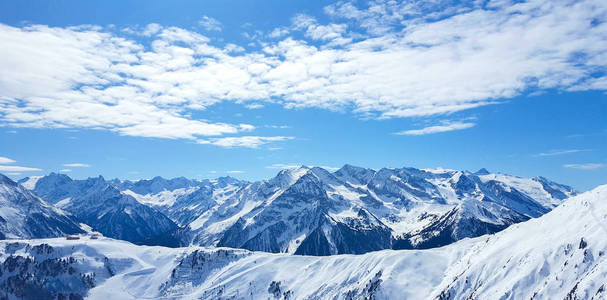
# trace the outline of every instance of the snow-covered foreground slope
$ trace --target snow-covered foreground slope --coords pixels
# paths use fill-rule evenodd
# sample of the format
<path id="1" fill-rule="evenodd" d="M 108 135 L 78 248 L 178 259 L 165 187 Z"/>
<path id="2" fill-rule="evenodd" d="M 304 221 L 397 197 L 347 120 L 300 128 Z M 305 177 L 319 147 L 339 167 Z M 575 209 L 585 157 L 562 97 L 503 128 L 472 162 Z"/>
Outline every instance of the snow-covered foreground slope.
<path id="1" fill-rule="evenodd" d="M 482 238 L 483 242 L 477 244 L 456 264 L 449 268 L 444 281 L 439 287 L 437 296 L 442 299 L 607 299 L 607 184 L 568 200 L 545 216 L 515 225 L 497 234 Z"/>
<path id="2" fill-rule="evenodd" d="M 127 242 L 105 238 L 90 240 L 85 237 L 80 240 L 49 239 L 0 242 L 1 255 L 0 274 L 0 292 L 32 298 L 42 295 L 73 294 L 94 299 L 315 299 L 361 299 L 374 296 L 378 299 L 414 299 L 421 295 L 429 295 L 440 282 L 447 267 L 458 260 L 473 243 L 469 240 L 458 243 L 458 247 L 403 251 L 387 250 L 360 255 L 341 255 L 326 257 L 296 256 L 285 254 L 274 254 L 227 248 L 174 248 L 139 246 Z"/>
<path id="3" fill-rule="evenodd" d="M 375 299 L 604 299 L 607 282 L 607 228 L 607 185 L 572 198 L 551 212 L 539 218 L 515 225 L 497 234 L 459 241 L 445 247 L 425 250 L 385 250 L 359 255 L 338 255 L 326 257 L 297 256 L 286 254 L 274 254 L 227 248 L 173 248 L 139 246 L 110 239 L 69 241 L 62 239 L 0 242 L 0 291 L 13 295 L 53 295 L 71 293 L 95 299 Z"/>

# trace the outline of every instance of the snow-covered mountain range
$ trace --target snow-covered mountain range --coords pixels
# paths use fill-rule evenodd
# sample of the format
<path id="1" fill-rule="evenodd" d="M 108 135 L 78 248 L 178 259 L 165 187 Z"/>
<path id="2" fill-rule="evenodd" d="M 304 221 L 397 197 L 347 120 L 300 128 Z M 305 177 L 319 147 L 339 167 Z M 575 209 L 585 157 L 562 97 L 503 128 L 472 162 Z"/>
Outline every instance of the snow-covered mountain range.
<path id="1" fill-rule="evenodd" d="M 47 203 L 33 193 L 4 175 L 0 174 L 0 239 L 11 238 L 35 238 L 60 237 L 69 234 L 85 233 L 83 228 L 72 215 L 52 205 Z"/>
<path id="2" fill-rule="evenodd" d="M 177 225 L 162 213 L 153 208 L 141 203 L 134 198 L 124 193 L 100 176 L 83 180 L 74 180 L 63 174 L 50 173 L 52 174 L 37 179 L 32 190 L 43 199 L 59 208 L 69 212 L 96 231 L 106 236 L 138 243 L 153 244 L 160 242 L 164 244 L 176 244 L 171 242 L 166 242 L 164 235 L 177 229 Z M 29 182 L 26 178 L 23 182 Z"/>
<path id="3" fill-rule="evenodd" d="M 607 269 L 607 189 L 606 185 L 571 198 L 545 215 L 512 226 L 498 233 L 458 241 L 444 247 L 421 250 L 383 250 L 360 255 L 298 256 L 284 253 L 276 254 L 228 248 L 202 247 L 173 248 L 140 246 L 107 238 L 92 241 L 85 237 L 80 240 L 51 239 L 0 241 L 0 290 L 9 298 L 25 298 L 70 296 L 94 299 L 151 299 L 158 298 L 181 299 L 607 299 Z"/>
<path id="4" fill-rule="evenodd" d="M 53 174 L 40 178 L 26 178 L 21 181 L 44 199 L 74 214 L 94 229 L 110 237 L 147 244 L 221 246 L 268 252 L 309 255 L 356 254 L 385 249 L 423 249 L 443 246 L 464 238 L 497 232 L 513 224 L 541 216 L 575 193 L 571 188 L 540 177 L 530 179 L 500 174 L 493 174 L 483 169 L 475 173 L 445 169 L 386 168 L 375 170 L 346 165 L 334 173 L 318 167 L 302 167 L 281 171 L 272 179 L 252 183 L 228 177 L 213 180 L 167 179 L 156 177 L 150 180 L 131 181 L 105 180 L 101 177 L 84 180 L 73 180 L 65 175 Z"/>

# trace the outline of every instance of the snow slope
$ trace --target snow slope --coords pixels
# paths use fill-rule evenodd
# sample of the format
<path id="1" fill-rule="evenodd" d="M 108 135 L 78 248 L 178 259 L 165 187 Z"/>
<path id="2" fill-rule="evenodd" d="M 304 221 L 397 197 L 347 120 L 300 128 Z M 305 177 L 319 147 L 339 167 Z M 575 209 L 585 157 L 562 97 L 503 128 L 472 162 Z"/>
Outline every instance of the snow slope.
<path id="1" fill-rule="evenodd" d="M 437 296 L 442 299 L 605 299 L 607 295 L 607 205 L 607 185 L 605 185 L 570 199 L 545 216 L 515 225 L 494 235 L 483 238 L 484 242 L 477 244 L 456 264 L 450 267 L 443 282 L 439 287 Z"/>
<path id="2" fill-rule="evenodd" d="M 378 299 L 606 299 L 607 269 L 606 255 L 607 247 L 607 184 L 570 199 L 544 216 L 514 225 L 496 234 L 461 240 L 445 247 L 423 250 L 383 250 L 360 255 L 337 255 L 325 257 L 298 256 L 213 247 L 170 248 L 141 246 L 110 239 L 68 241 L 63 239 L 0 242 L 0 289 L 12 295 L 37 292 L 46 294 L 74 292 L 92 299 Z"/>
<path id="3" fill-rule="evenodd" d="M 173 248 L 138 246 L 126 242 L 105 238 L 90 240 L 85 237 L 81 240 L 45 239 L 28 241 L 0 242 L 0 289 L 4 290 L 13 283 L 13 294 L 32 295 L 41 291 L 44 295 L 74 293 L 80 296 L 88 295 L 88 299 L 156 299 L 160 298 L 185 299 L 345 299 L 346 294 L 356 299 L 375 295 L 378 299 L 413 298 L 419 295 L 428 295 L 440 282 L 445 269 L 463 255 L 471 243 L 465 240 L 457 247 L 426 250 L 398 251 L 388 250 L 360 255 L 343 255 L 327 257 L 295 256 L 287 254 L 273 254 L 226 248 Z"/>

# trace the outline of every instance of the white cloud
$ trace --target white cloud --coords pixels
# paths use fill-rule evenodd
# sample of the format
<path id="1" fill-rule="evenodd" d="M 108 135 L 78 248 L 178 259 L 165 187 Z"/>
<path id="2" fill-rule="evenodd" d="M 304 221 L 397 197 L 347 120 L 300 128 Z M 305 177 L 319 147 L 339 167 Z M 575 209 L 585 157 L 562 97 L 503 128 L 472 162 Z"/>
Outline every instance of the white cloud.
<path id="1" fill-rule="evenodd" d="M 395 133 L 395 134 L 400 135 L 424 135 L 437 133 L 453 131 L 457 130 L 461 130 L 473 127 L 477 124 L 473 123 L 453 122 L 455 123 L 447 123 L 444 125 L 439 125 L 431 126 L 420 129 L 416 129 L 403 131 Z"/>
<path id="2" fill-rule="evenodd" d="M 543 157 L 548 156 L 555 156 L 568 154 L 575 153 L 592 151 L 588 149 L 572 149 L 568 150 L 555 150 L 548 152 L 540 153 L 534 156 L 539 156 Z"/>
<path id="3" fill-rule="evenodd" d="M 252 103 L 245 106 L 249 109 L 259 109 L 264 107 L 264 105 L 259 103 Z"/>
<path id="4" fill-rule="evenodd" d="M 271 169 L 296 169 L 302 166 L 303 165 L 293 164 L 287 164 L 277 163 L 267 166 L 266 167 L 266 168 Z M 331 172 L 337 171 L 340 168 L 335 167 L 325 166 L 316 166 Z"/>
<path id="5" fill-rule="evenodd" d="M 73 171 L 70 169 L 62 169 L 58 171 L 61 173 L 67 173 Z"/>
<path id="6" fill-rule="evenodd" d="M 162 28 L 163 27 L 159 24 L 155 23 L 150 23 L 152 24 L 148 24 L 141 33 L 142 35 L 146 36 L 150 36 L 159 32 Z"/>
<path id="7" fill-rule="evenodd" d="M 583 164 L 565 164 L 564 166 L 565 168 L 569 168 L 581 170 L 595 170 L 607 167 L 607 164 L 597 163 L 587 163 Z"/>
<path id="8" fill-rule="evenodd" d="M 305 29 L 312 25 L 316 24 L 317 20 L 313 17 L 306 14 L 296 14 L 291 20 L 291 21 L 293 25 L 296 29 Z"/>
<path id="9" fill-rule="evenodd" d="M 203 16 L 201 20 L 197 23 L 207 31 L 221 31 L 222 29 L 221 22 L 211 17 L 205 16 Z"/>
<path id="10" fill-rule="evenodd" d="M 202 144 L 211 144 L 217 146 L 229 148 L 238 147 L 257 148 L 262 145 L 272 142 L 285 141 L 294 139 L 294 137 L 284 136 L 238 136 L 240 137 L 235 137 L 213 138 L 205 140 L 203 139 L 198 140 L 197 143 Z"/>
<path id="11" fill-rule="evenodd" d="M 287 28 L 281 27 L 280 27 L 272 30 L 268 35 L 271 38 L 277 38 L 282 37 L 286 35 L 290 32 Z"/>
<path id="12" fill-rule="evenodd" d="M 245 173 L 245 171 L 239 170 L 231 170 L 226 172 L 229 174 L 241 174 Z"/>
<path id="13" fill-rule="evenodd" d="M 16 172 L 35 171 L 42 171 L 42 169 L 29 167 L 16 166 L 10 165 L 12 166 L 4 165 L 0 165 L 0 171 L 7 172 Z"/>
<path id="14" fill-rule="evenodd" d="M 85 168 L 92 167 L 88 164 L 80 163 L 65 163 L 67 164 L 63 164 L 63 166 L 68 167 L 78 167 Z"/>
<path id="15" fill-rule="evenodd" d="M 23 173 L 13 172 L 9 172 L 11 173 L 6 173 L 6 175 L 13 176 L 18 176 L 22 174 Z"/>
<path id="16" fill-rule="evenodd" d="M 8 164 L 15 163 L 16 161 L 6 157 L 0 157 L 0 164 Z"/>
<path id="17" fill-rule="evenodd" d="M 292 164 L 286 164 L 276 163 L 278 164 L 273 164 L 269 166 L 268 166 L 265 168 L 272 169 L 296 169 L 300 167 L 302 165 Z"/>
<path id="18" fill-rule="evenodd" d="M 321 166 L 319 166 L 319 167 L 331 172 L 334 172 L 340 169 L 339 167 L 322 166 Z"/>
<path id="19" fill-rule="evenodd" d="M 83 128 L 112 131 L 122 135 L 202 141 L 207 144 L 238 145 L 239 137 L 226 136 L 248 130 L 245 126 L 192 118 L 192 112 L 203 115 L 206 108 L 224 101 L 231 101 L 247 106 L 272 102 L 288 108 L 319 108 L 331 110 L 347 110 L 364 117 L 391 118 L 443 115 L 490 104 L 534 90 L 606 90 L 607 43 L 596 42 L 607 40 L 607 2 L 594 0 L 570 1 L 533 0 L 525 3 L 509 3 L 488 8 L 481 3 L 447 8 L 443 3 L 426 4 L 422 2 L 370 2 L 358 7 L 349 1 L 327 7 L 325 11 L 338 20 L 345 18 L 348 22 L 323 24 L 306 14 L 293 17 L 293 28 L 304 32 L 304 40 L 287 37 L 279 41 L 258 41 L 264 48 L 257 52 L 240 52 L 239 45 L 214 47 L 206 36 L 180 28 L 150 24 L 143 29 L 145 43 L 129 39 L 120 31 L 112 32 L 90 26 L 60 28 L 36 25 L 19 28 L 0 24 L 0 126 L 46 128 Z M 245 147 L 260 145 L 261 136 L 255 142 L 241 143 Z M 363 35 L 353 33 L 354 26 L 365 30 Z M 260 39 L 265 35 L 256 32 L 248 37 Z"/>

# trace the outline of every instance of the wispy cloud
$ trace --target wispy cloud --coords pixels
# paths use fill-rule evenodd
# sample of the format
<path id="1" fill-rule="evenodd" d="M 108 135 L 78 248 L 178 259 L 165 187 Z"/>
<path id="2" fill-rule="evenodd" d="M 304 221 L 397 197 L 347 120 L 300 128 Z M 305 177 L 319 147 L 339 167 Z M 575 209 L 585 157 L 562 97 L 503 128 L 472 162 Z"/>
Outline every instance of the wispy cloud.
<path id="1" fill-rule="evenodd" d="M 6 157 L 0 157 L 0 164 L 8 164 L 15 163 L 16 161 Z"/>
<path id="2" fill-rule="evenodd" d="M 215 138 L 204 140 L 198 140 L 197 143 L 202 144 L 211 144 L 217 146 L 229 148 L 238 147 L 257 148 L 262 145 L 273 142 L 285 141 L 294 139 L 294 137 L 286 136 L 242 136 L 238 137 L 233 137 Z"/>
<path id="3" fill-rule="evenodd" d="M 331 172 L 333 172 L 339 170 L 339 167 L 323 166 L 319 166 L 319 167 Z"/>
<path id="4" fill-rule="evenodd" d="M 266 168 L 271 169 L 295 169 L 300 167 L 302 165 L 292 164 L 288 164 L 276 163 L 278 164 L 273 164 L 269 166 L 266 166 Z"/>
<path id="5" fill-rule="evenodd" d="M 266 167 L 266 168 L 271 169 L 296 169 L 302 166 L 303 165 L 295 164 L 287 164 L 277 163 L 267 166 Z M 340 168 L 328 166 L 316 166 L 331 172 L 337 171 Z"/>
<path id="6" fill-rule="evenodd" d="M 252 103 L 245 106 L 249 109 L 259 109 L 264 107 L 264 105 L 259 103 Z"/>
<path id="7" fill-rule="evenodd" d="M 264 127 L 268 128 L 277 129 L 288 129 L 293 127 L 286 125 L 267 125 Z"/>
<path id="8" fill-rule="evenodd" d="M 16 161 L 12 159 L 5 157 L 0 157 L 0 172 L 11 172 L 14 174 L 19 174 L 18 172 L 36 171 L 40 171 L 43 169 L 36 168 L 19 166 L 11 165 L 5 165 L 7 164 L 11 164 L 16 163 Z"/>
<path id="9" fill-rule="evenodd" d="M 477 124 L 473 123 L 453 122 L 455 123 L 450 123 L 443 125 L 439 125 L 431 126 L 420 129 L 416 129 L 403 131 L 395 133 L 395 134 L 400 135 L 424 135 L 437 133 L 453 131 L 457 130 L 461 130 L 473 127 Z"/>
<path id="10" fill-rule="evenodd" d="M 67 173 L 73 171 L 70 169 L 62 169 L 58 171 L 61 173 Z"/>
<path id="11" fill-rule="evenodd" d="M 92 167 L 88 164 L 80 163 L 67 163 L 62 165 L 66 167 L 81 168 L 85 168 Z"/>
<path id="12" fill-rule="evenodd" d="M 282 37 L 286 35 L 290 32 L 288 28 L 280 27 L 272 30 L 268 35 L 271 38 L 277 38 Z"/>
<path id="13" fill-rule="evenodd" d="M 229 170 L 231 171 L 227 171 L 226 173 L 231 174 L 241 174 L 245 173 L 245 171 L 239 170 Z"/>
<path id="14" fill-rule="evenodd" d="M 557 156 L 562 155 L 575 153 L 593 151 L 589 149 L 571 149 L 569 150 L 554 150 L 547 152 L 536 154 L 535 156 L 543 157 L 548 156 Z"/>
<path id="15" fill-rule="evenodd" d="M 569 168 L 581 170 L 595 170 L 607 167 L 607 164 L 597 163 L 586 163 L 582 164 L 565 164 L 564 166 L 565 168 Z"/>
<path id="16" fill-rule="evenodd" d="M 0 171 L 7 172 L 15 172 L 34 171 L 42 171 L 42 169 L 29 167 L 16 166 L 10 165 L 0 165 Z"/>
<path id="17" fill-rule="evenodd" d="M 209 31 L 221 31 L 222 29 L 222 23 L 217 20 L 211 17 L 207 16 L 203 16 L 201 20 L 199 20 L 198 24 L 206 30 Z"/>

